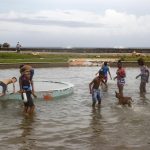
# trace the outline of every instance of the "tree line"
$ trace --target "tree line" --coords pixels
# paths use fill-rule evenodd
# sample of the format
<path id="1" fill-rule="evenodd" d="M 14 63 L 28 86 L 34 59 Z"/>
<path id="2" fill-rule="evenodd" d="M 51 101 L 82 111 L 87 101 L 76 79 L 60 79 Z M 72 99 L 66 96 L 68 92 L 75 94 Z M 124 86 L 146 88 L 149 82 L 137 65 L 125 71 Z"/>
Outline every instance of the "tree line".
<path id="1" fill-rule="evenodd" d="M 6 42 L 2 44 L 0 44 L 0 48 L 10 48 L 10 44 Z"/>

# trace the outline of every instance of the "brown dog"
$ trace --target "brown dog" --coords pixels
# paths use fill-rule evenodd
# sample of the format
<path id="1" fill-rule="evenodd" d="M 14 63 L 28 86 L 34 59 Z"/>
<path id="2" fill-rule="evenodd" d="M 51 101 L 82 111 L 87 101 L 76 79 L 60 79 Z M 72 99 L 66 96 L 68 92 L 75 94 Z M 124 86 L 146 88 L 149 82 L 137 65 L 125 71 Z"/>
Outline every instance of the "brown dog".
<path id="1" fill-rule="evenodd" d="M 117 97 L 119 101 L 118 104 L 121 105 L 126 105 L 126 104 L 130 107 L 131 107 L 132 101 L 133 101 L 131 97 L 124 97 L 120 96 L 120 94 L 115 91 L 116 97 L 116 99 Z"/>

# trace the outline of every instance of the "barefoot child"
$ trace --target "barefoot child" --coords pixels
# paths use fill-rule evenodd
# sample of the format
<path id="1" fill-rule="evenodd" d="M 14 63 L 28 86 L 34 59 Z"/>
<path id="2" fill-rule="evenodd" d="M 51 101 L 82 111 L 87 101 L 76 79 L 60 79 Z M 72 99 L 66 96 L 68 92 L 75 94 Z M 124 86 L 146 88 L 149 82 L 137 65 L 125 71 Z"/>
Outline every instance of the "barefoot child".
<path id="1" fill-rule="evenodd" d="M 16 77 L 12 77 L 11 79 L 5 79 L 1 81 L 0 82 L 0 86 L 2 86 L 2 94 L 1 92 L 0 96 L 4 96 L 6 93 L 7 88 L 8 84 L 12 84 L 11 83 L 13 84 L 13 93 L 15 93 L 15 82 L 17 81 Z"/>
<path id="2" fill-rule="evenodd" d="M 120 96 L 123 97 L 123 89 L 125 84 L 125 80 L 126 74 L 124 68 L 122 67 L 122 63 L 120 59 L 117 63 L 117 67 L 118 67 L 116 74 L 117 74 L 115 78 L 114 76 L 114 80 L 117 79 L 117 84 Z"/>
<path id="3" fill-rule="evenodd" d="M 101 96 L 99 86 L 103 83 L 107 86 L 103 79 L 104 79 L 104 76 L 103 72 L 99 72 L 99 76 L 95 77 L 91 82 L 89 85 L 90 94 L 92 94 L 92 101 L 93 99 L 92 107 L 95 107 L 96 102 L 98 101 L 98 104 L 100 107 L 101 103 Z"/>
<path id="4" fill-rule="evenodd" d="M 149 71 L 147 66 L 145 66 L 145 63 L 143 59 L 141 58 L 139 59 L 138 60 L 138 64 L 140 67 L 141 74 L 140 72 L 140 74 L 136 76 L 136 79 L 140 77 L 141 77 L 140 89 L 140 93 L 146 93 L 146 83 L 148 83 L 149 77 Z"/>
<path id="5" fill-rule="evenodd" d="M 110 71 L 110 69 L 107 62 L 105 61 L 103 65 L 100 70 L 96 73 L 96 76 L 99 72 L 99 71 L 103 70 L 104 74 L 104 79 L 105 83 L 107 83 L 108 77 L 108 72 L 111 80 L 112 79 Z"/>
<path id="6" fill-rule="evenodd" d="M 32 66 L 25 64 L 21 65 L 20 65 L 19 69 L 20 67 L 20 72 L 21 76 L 20 76 L 21 78 L 24 74 L 28 74 L 29 73 L 30 74 L 30 78 L 32 89 L 32 93 L 35 98 L 36 96 L 34 93 L 34 83 L 33 83 L 34 69 L 33 70 Z"/>
<path id="7" fill-rule="evenodd" d="M 32 95 L 32 91 L 31 80 L 30 81 L 31 76 L 29 72 L 28 73 L 24 73 L 23 76 L 22 75 L 19 79 L 20 91 L 21 95 L 22 93 L 22 97 L 24 101 L 24 112 L 28 114 L 32 114 L 34 110 L 35 106 L 33 102 L 32 96 L 30 95 Z M 26 95 L 25 98 L 23 95 Z"/>

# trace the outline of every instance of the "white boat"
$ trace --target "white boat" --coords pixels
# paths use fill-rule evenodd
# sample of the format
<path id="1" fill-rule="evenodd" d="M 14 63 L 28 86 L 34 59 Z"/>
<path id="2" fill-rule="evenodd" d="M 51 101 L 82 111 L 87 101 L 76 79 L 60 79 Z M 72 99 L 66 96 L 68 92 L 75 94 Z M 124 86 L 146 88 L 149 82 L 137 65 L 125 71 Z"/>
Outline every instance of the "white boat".
<path id="1" fill-rule="evenodd" d="M 74 85 L 70 83 L 64 82 L 47 81 L 46 81 L 37 81 L 34 83 L 39 82 L 48 83 L 59 84 L 63 85 L 62 87 L 58 88 L 54 88 L 51 90 L 47 89 L 49 90 L 39 90 L 35 92 L 35 93 L 37 97 L 36 99 L 47 100 L 49 100 L 57 98 L 66 96 L 72 94 L 73 92 Z M 8 93 L 4 96 L 0 97 L 0 100 L 22 100 L 21 94 L 19 93 Z"/>

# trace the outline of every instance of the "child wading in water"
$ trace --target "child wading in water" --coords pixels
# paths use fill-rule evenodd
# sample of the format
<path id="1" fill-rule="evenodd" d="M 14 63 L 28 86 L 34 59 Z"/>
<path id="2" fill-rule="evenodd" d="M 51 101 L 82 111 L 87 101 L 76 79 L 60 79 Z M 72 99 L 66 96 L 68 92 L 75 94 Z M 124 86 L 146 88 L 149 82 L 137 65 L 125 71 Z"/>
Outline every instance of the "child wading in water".
<path id="1" fill-rule="evenodd" d="M 34 70 L 32 67 L 32 66 L 26 64 L 22 64 L 21 66 L 20 64 L 20 68 L 19 66 L 21 75 L 22 77 L 24 74 L 28 74 L 29 73 L 30 74 L 30 78 L 32 89 L 32 93 L 35 97 L 37 95 L 34 95 L 34 86 L 33 82 Z"/>
<path id="2" fill-rule="evenodd" d="M 140 87 L 140 93 L 146 93 L 146 83 L 148 83 L 149 77 L 149 71 L 147 65 L 146 67 L 144 61 L 141 57 L 139 60 L 138 58 L 138 65 L 140 66 L 140 70 L 141 72 L 137 77 L 136 75 L 136 79 L 140 77 L 141 77 L 141 81 L 140 85 L 139 89 Z"/>
<path id="3" fill-rule="evenodd" d="M 15 77 L 10 78 L 12 79 L 5 79 L 1 81 L 0 82 L 0 86 L 2 86 L 2 94 L 1 92 L 0 96 L 4 96 L 5 95 L 7 90 L 7 86 L 12 83 L 13 85 L 13 93 L 15 93 L 15 82 L 17 82 L 17 78 Z"/>
<path id="4" fill-rule="evenodd" d="M 95 77 L 89 85 L 90 94 L 92 94 L 92 101 L 93 99 L 92 107 L 95 107 L 96 102 L 98 101 L 98 106 L 102 105 L 101 104 L 101 95 L 100 91 L 99 86 L 103 83 L 107 86 L 105 82 L 104 81 L 104 73 L 103 72 L 99 72 L 99 76 Z"/>
<path id="5" fill-rule="evenodd" d="M 123 90 L 125 83 L 125 79 L 126 75 L 125 70 L 122 66 L 122 63 L 120 59 L 117 63 L 117 67 L 118 67 L 116 74 L 117 74 L 115 78 L 114 76 L 114 80 L 117 79 L 117 84 L 120 96 L 123 97 Z"/>
<path id="6" fill-rule="evenodd" d="M 31 80 L 31 76 L 29 72 L 27 72 L 23 74 L 19 79 L 20 87 L 20 91 L 22 95 L 22 97 L 24 101 L 24 112 L 28 114 L 32 114 L 34 111 L 35 106 L 33 102 L 32 95 L 31 97 L 32 93 L 32 89 Z"/>
<path id="7" fill-rule="evenodd" d="M 107 62 L 105 61 L 101 68 L 96 74 L 96 75 L 101 71 L 105 72 L 104 73 L 104 82 L 107 83 L 108 77 L 108 72 L 111 80 L 112 79 L 109 67 Z"/>

